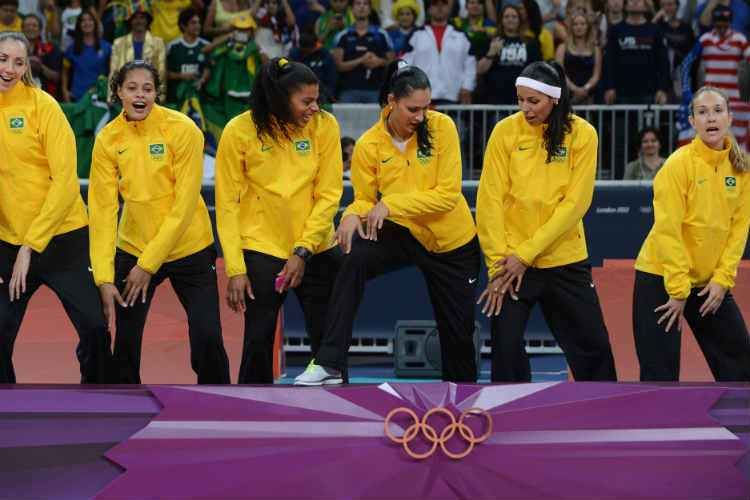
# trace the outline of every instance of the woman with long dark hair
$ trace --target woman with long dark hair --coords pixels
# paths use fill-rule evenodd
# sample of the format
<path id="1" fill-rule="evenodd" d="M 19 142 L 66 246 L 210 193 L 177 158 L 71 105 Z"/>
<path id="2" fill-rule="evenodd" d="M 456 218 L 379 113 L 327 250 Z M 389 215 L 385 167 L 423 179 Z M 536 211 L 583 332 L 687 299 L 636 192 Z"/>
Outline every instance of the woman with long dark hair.
<path id="1" fill-rule="evenodd" d="M 480 260 L 480 251 L 470 210 L 461 192 L 462 169 L 459 140 L 455 122 L 445 114 L 430 110 L 431 86 L 426 74 L 415 66 L 398 67 L 399 61 L 389 65 L 386 81 L 380 93 L 381 117 L 356 143 L 351 166 L 354 201 L 346 208 L 336 233 L 336 239 L 346 254 L 332 291 L 323 339 L 309 368 L 294 381 L 300 385 L 320 385 L 338 382 L 346 369 L 354 319 L 368 279 L 406 266 L 417 266 L 425 277 L 440 336 L 443 377 L 446 381 L 474 382 L 477 378 L 476 354 L 473 339 L 475 310 L 474 299 Z"/>
<path id="2" fill-rule="evenodd" d="M 110 44 L 101 37 L 99 21 L 91 11 L 84 11 L 77 18 L 73 35 L 73 43 L 66 51 L 64 55 L 64 63 L 62 81 L 62 88 L 63 100 L 67 102 L 78 101 L 90 89 L 96 86 L 99 76 L 107 76 L 112 48 Z"/>
<path id="3" fill-rule="evenodd" d="M 141 348 L 144 326 L 155 290 L 165 279 L 169 279 L 188 317 L 191 366 L 201 384 L 229 384 L 228 360 L 223 344 L 219 312 L 219 299 L 215 266 L 216 255 L 211 224 L 206 206 L 200 194 L 203 168 L 203 135 L 192 120 L 184 114 L 159 106 L 156 102 L 160 81 L 157 69 L 142 60 L 126 64 L 115 73 L 111 83 L 112 94 L 124 110 L 97 135 L 93 153 L 88 199 L 91 222 L 91 259 L 95 282 L 99 287 L 105 315 L 110 325 L 116 327 L 114 355 L 114 383 L 140 383 Z M 123 199 L 122 215 L 118 225 L 119 197 Z"/>
<path id="4" fill-rule="evenodd" d="M 693 142 L 673 152 L 654 179 L 654 224 L 638 256 L 633 301 L 633 327 L 642 381 L 678 381 L 680 368 L 681 324 L 683 317 L 687 320 L 716 380 L 721 382 L 736 381 L 750 382 L 750 339 L 745 322 L 731 292 L 746 244 L 750 224 L 750 161 L 730 132 L 732 118 L 727 95 L 718 88 L 704 87 L 696 92 L 690 104 L 689 119 L 697 134 Z"/>
<path id="5" fill-rule="evenodd" d="M 97 291 L 89 271 L 87 217 L 76 174 L 75 136 L 59 105 L 54 98 L 35 86 L 29 60 L 30 48 L 24 36 L 18 33 L 5 32 L 0 34 L 0 104 L 5 120 L 0 130 L 3 157 L 0 161 L 0 288 L 0 383 L 16 383 L 16 378 L 12 361 L 13 349 L 29 300 L 42 283 L 47 286 L 58 296 L 80 339 L 76 352 L 80 365 L 82 383 L 103 383 L 111 360 L 110 340 Z"/>
<path id="6" fill-rule="evenodd" d="M 240 384 L 273 382 L 273 343 L 278 312 L 290 289 L 294 289 L 302 307 L 313 353 L 319 345 L 333 281 L 341 255 L 335 245 L 333 219 L 337 211 L 343 188 L 342 160 L 339 126 L 334 116 L 318 108 L 319 82 L 314 73 L 305 65 L 276 58 L 263 65 L 254 83 L 250 110 L 229 121 L 222 135 L 216 157 L 216 208 L 218 229 L 229 279 L 227 294 L 228 305 L 236 312 L 244 314 L 245 325 L 243 349 L 239 378 Z"/>
<path id="7" fill-rule="evenodd" d="M 487 146 L 477 200 L 477 226 L 490 280 L 478 303 L 484 302 L 482 312 L 491 318 L 492 350 L 492 382 L 518 382 L 531 380 L 529 361 L 524 348 L 523 336 L 532 307 L 539 303 L 552 333 L 562 348 L 576 380 L 615 380 L 616 374 L 607 331 L 592 278 L 582 220 L 592 201 L 595 180 L 598 138 L 595 129 L 583 119 L 572 114 L 564 69 L 555 61 L 534 63 L 525 68 L 515 83 L 520 111 L 497 123 Z"/>

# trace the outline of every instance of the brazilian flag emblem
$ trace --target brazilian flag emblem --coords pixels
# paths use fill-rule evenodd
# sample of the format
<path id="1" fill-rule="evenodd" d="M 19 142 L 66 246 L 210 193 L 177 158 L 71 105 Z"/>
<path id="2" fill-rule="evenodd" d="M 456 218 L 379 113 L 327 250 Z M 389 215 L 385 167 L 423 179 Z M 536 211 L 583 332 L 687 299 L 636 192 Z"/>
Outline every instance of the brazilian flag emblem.
<path id="1" fill-rule="evenodd" d="M 10 129 L 15 131 L 19 131 L 24 128 L 25 124 L 25 122 L 24 117 L 11 117 L 9 121 L 9 127 Z"/>
<path id="2" fill-rule="evenodd" d="M 725 187 L 729 190 L 733 190 L 735 189 L 737 185 L 737 181 L 735 177 L 733 176 L 729 176 L 725 177 Z"/>
<path id="3" fill-rule="evenodd" d="M 309 139 L 305 139 L 294 142 L 295 150 L 298 154 L 304 155 L 308 154 L 311 150 L 311 145 Z"/>
<path id="4" fill-rule="evenodd" d="M 149 152 L 152 158 L 152 159 L 159 160 L 163 158 L 166 151 L 165 144 L 149 144 Z"/>

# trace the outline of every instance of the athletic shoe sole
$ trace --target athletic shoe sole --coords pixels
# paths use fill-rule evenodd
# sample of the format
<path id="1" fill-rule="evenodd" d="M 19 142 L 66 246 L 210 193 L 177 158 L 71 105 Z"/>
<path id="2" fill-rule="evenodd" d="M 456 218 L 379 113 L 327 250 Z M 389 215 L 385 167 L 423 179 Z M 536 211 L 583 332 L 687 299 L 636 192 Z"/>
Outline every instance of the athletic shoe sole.
<path id="1" fill-rule="evenodd" d="M 329 385 L 339 385 L 343 384 L 343 378 L 329 378 L 319 381 L 312 382 L 296 381 L 294 383 L 295 386 L 308 386 L 306 387 Z"/>

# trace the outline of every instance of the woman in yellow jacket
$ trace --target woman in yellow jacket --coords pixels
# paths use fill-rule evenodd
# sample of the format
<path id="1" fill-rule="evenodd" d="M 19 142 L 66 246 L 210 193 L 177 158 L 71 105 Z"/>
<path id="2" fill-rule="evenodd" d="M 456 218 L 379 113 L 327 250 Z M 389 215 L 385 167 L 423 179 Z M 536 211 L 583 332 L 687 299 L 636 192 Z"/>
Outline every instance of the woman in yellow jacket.
<path id="1" fill-rule="evenodd" d="M 332 293 L 323 341 L 310 367 L 294 381 L 300 385 L 322 385 L 338 379 L 346 369 L 354 319 L 368 279 L 395 269 L 415 265 L 425 276 L 440 336 L 443 379 L 449 381 L 475 382 L 477 378 L 476 356 L 473 341 L 475 311 L 474 298 L 480 262 L 480 251 L 470 211 L 461 191 L 461 160 L 458 134 L 453 120 L 444 114 L 429 110 L 431 99 L 430 81 L 421 69 L 397 61 L 391 64 L 380 98 L 383 109 L 380 119 L 356 142 L 351 165 L 354 202 L 346 208 L 336 234 L 337 240 L 346 254 Z"/>
<path id="2" fill-rule="evenodd" d="M 497 124 L 487 145 L 477 199 L 477 228 L 490 278 L 487 288 L 480 297 L 479 302 L 486 301 L 482 312 L 491 317 L 492 351 L 492 382 L 531 381 L 529 361 L 524 348 L 523 335 L 532 308 L 538 301 L 552 333 L 562 348 L 576 380 L 616 380 L 616 375 L 608 334 L 592 279 L 582 220 L 592 201 L 595 180 L 598 138 L 595 129 L 584 120 L 572 114 L 565 72 L 555 61 L 531 63 L 515 81 L 520 111 Z"/>
<path id="3" fill-rule="evenodd" d="M 669 158 L 654 179 L 654 224 L 638 256 L 634 292 L 633 326 L 640 367 L 640 378 L 644 381 L 677 381 L 679 377 L 682 316 L 686 319 L 717 381 L 750 381 L 750 341 L 747 328 L 731 292 L 746 243 L 750 226 L 750 163 L 730 133 L 731 117 L 727 95 L 717 88 L 704 87 L 697 91 L 691 102 L 689 121 L 698 134 L 692 143 L 677 150 Z"/>
<path id="4" fill-rule="evenodd" d="M 99 286 L 105 314 L 110 325 L 116 325 L 114 356 L 115 372 L 113 381 L 119 383 L 140 383 L 141 345 L 146 318 L 156 287 L 168 277 L 187 314 L 191 353 L 191 365 L 199 383 L 212 384 L 229 383 L 229 366 L 222 339 L 215 265 L 216 256 L 211 225 L 206 206 L 200 194 L 203 162 L 203 135 L 191 120 L 184 115 L 155 104 L 160 81 L 157 70 L 148 63 L 139 61 L 126 64 L 116 72 L 111 83 L 112 92 L 122 104 L 123 112 L 98 133 L 93 150 L 89 192 L 91 246 L 90 251 L 95 282 Z M 118 195 L 123 199 L 122 216 L 118 224 Z"/>
<path id="5" fill-rule="evenodd" d="M 96 288 L 89 272 L 87 218 L 76 173 L 75 137 L 58 103 L 33 83 L 29 58 L 30 48 L 22 34 L 1 33 L 0 41 L 0 284 L 0 383 L 16 383 L 12 359 L 13 348 L 28 302 L 42 283 L 52 289 L 60 299 L 80 338 L 76 353 L 80 362 L 82 383 L 106 382 L 105 375 L 111 361 L 109 336 Z"/>
<path id="6" fill-rule="evenodd" d="M 318 104 L 320 86 L 316 75 L 305 65 L 277 58 L 263 65 L 254 83 L 251 100 L 251 110 L 232 119 L 223 131 L 216 158 L 216 204 L 218 229 L 229 279 L 227 301 L 232 310 L 244 314 L 245 325 L 243 349 L 239 378 L 241 384 L 273 382 L 273 344 L 277 315 L 289 289 L 294 289 L 302 307 L 313 353 L 319 345 L 329 297 L 340 259 L 340 251 L 335 247 L 333 222 L 343 190 L 343 173 L 339 126 L 333 115 L 319 109 Z"/>

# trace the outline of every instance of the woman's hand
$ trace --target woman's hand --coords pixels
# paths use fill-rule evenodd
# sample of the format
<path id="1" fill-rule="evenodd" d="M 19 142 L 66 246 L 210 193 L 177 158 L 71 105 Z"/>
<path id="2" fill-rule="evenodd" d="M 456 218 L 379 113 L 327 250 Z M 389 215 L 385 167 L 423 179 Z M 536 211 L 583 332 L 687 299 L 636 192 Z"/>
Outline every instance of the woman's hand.
<path id="1" fill-rule="evenodd" d="M 298 255 L 292 254 L 289 258 L 278 276 L 283 276 L 283 282 L 277 291 L 278 293 L 282 293 L 291 288 L 296 288 L 301 282 L 303 278 L 305 270 L 305 261 L 300 257 Z"/>
<path id="2" fill-rule="evenodd" d="M 227 286 L 227 304 L 235 313 L 242 313 L 246 310 L 245 293 L 251 300 L 255 299 L 250 281 L 246 273 L 230 277 Z"/>
<path id="3" fill-rule="evenodd" d="M 702 317 L 704 317 L 709 314 L 714 314 L 722 304 L 727 291 L 724 287 L 714 282 L 711 282 L 699 292 L 698 296 L 707 296 L 699 311 Z"/>
<path id="4" fill-rule="evenodd" d="M 369 212 L 367 215 L 367 220 L 366 239 L 377 241 L 377 231 L 383 227 L 383 222 L 390 213 L 389 208 L 380 200 Z"/>
<path id="5" fill-rule="evenodd" d="M 681 326 L 682 318 L 686 300 L 682 300 L 673 298 L 669 298 L 668 302 L 656 308 L 654 311 L 658 313 L 663 312 L 665 313 L 658 319 L 657 324 L 661 325 L 662 323 L 666 321 L 665 331 L 669 332 L 674 324 L 676 324 L 679 332 Z"/>
<path id="6" fill-rule="evenodd" d="M 517 293 L 520 289 L 527 266 L 522 262 L 518 256 L 514 255 L 498 260 L 493 267 L 497 270 L 503 268 L 495 277 L 499 280 L 501 293 L 504 294 L 509 290 L 511 295 L 514 300 L 518 300 Z"/>
<path id="7" fill-rule="evenodd" d="M 482 293 L 476 303 L 480 306 L 483 301 L 486 301 L 481 311 L 484 314 L 488 317 L 499 315 L 502 305 L 504 294 L 501 290 L 498 276 L 497 275 L 490 280 L 486 288 Z"/>
<path id="8" fill-rule="evenodd" d="M 151 274 L 146 271 L 136 264 L 131 270 L 125 280 L 125 287 L 123 291 L 124 300 L 129 306 L 133 306 L 140 293 L 142 299 L 142 303 L 146 302 L 149 285 L 150 284 Z"/>
<path id="9" fill-rule="evenodd" d="M 122 307 L 127 307 L 126 303 L 123 299 L 115 285 L 111 283 L 105 283 L 99 286 L 99 290 L 102 302 L 103 312 L 110 332 L 115 333 L 116 315 L 115 301 Z"/>
<path id="10" fill-rule="evenodd" d="M 31 255 L 31 247 L 24 245 L 19 248 L 15 262 L 13 267 L 12 274 L 9 285 L 10 297 L 10 301 L 19 300 L 21 296 L 21 294 L 26 292 L 26 280 L 30 265 Z"/>
<path id="11" fill-rule="evenodd" d="M 490 59 L 497 57 L 504 45 L 504 40 L 499 37 L 495 37 L 491 41 L 489 49 L 485 57 L 492 58 Z"/>
<path id="12" fill-rule="evenodd" d="M 335 234 L 335 240 L 343 252 L 346 254 L 350 253 L 353 236 L 354 232 L 356 231 L 362 239 L 367 239 L 362 223 L 358 215 L 351 214 L 346 216 L 340 223 Z"/>

